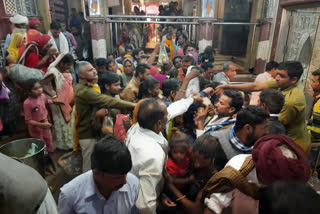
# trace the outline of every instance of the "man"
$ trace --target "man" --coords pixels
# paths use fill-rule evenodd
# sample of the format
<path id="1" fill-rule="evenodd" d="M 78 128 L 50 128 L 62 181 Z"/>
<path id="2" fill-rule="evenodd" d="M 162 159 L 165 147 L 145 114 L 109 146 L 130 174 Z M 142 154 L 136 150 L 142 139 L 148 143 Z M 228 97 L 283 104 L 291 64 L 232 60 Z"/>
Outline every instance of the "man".
<path id="1" fill-rule="evenodd" d="M 167 106 L 173 102 L 174 102 L 175 97 L 177 92 L 179 89 L 181 85 L 181 82 L 179 80 L 172 78 L 173 79 L 168 79 L 163 82 L 162 85 L 163 97 L 164 95 L 165 102 Z"/>
<path id="2" fill-rule="evenodd" d="M 193 65 L 194 63 L 194 58 L 193 60 L 192 56 L 184 56 L 182 59 L 182 67 L 181 67 L 178 69 L 179 73 L 179 79 L 182 83 L 185 77 L 189 66 Z"/>
<path id="3" fill-rule="evenodd" d="M 246 154 L 238 155 L 230 160 L 225 168 L 213 176 L 202 190 L 202 199 L 206 207 L 204 213 L 209 214 L 213 213 L 218 214 L 224 213 L 227 209 L 229 213 L 235 213 L 258 214 L 260 194 L 261 188 L 272 184 L 277 181 L 293 181 L 307 183 L 310 176 L 310 167 L 307 157 L 301 148 L 297 145 L 286 135 L 268 135 L 260 139 L 255 143 L 251 154 Z M 282 210 L 278 213 L 287 213 Z"/>
<path id="4" fill-rule="evenodd" d="M 243 100 L 242 95 L 238 92 L 231 90 L 226 90 L 221 96 L 218 101 L 214 104 L 215 110 L 215 115 L 205 124 L 205 119 L 207 118 L 209 107 L 207 106 L 202 112 L 197 114 L 195 121 L 197 128 L 196 133 L 197 137 L 205 133 L 210 133 L 222 129 L 224 129 L 235 123 L 233 116 L 242 108 L 243 104 Z"/>
<path id="5" fill-rule="evenodd" d="M 132 57 L 133 53 L 133 47 L 131 45 L 127 45 L 126 47 L 125 45 L 125 50 L 126 54 L 124 55 L 131 55 Z"/>
<path id="6" fill-rule="evenodd" d="M 12 33 L 7 35 L 6 38 L 4 46 L 5 51 L 6 49 L 7 51 L 11 42 L 11 36 L 12 34 L 17 33 L 22 32 L 26 33 L 27 29 L 28 22 L 29 22 L 27 17 L 17 14 L 16 15 L 12 17 L 9 19 L 10 21 L 14 26 Z"/>
<path id="7" fill-rule="evenodd" d="M 162 101 L 154 99 L 147 99 L 141 103 L 138 113 L 138 124 L 132 127 L 128 132 L 125 143 L 131 153 L 133 166 L 131 172 L 139 178 L 140 186 L 141 187 L 136 205 L 140 213 L 156 213 L 157 200 L 162 188 L 163 183 L 163 168 L 166 160 L 168 149 L 168 143 L 161 132 L 164 128 L 167 121 L 168 112 L 166 107 Z"/>
<path id="8" fill-rule="evenodd" d="M 75 8 L 71 8 L 71 16 L 69 18 L 69 28 L 71 28 L 71 26 L 79 26 L 77 27 L 81 28 L 81 19 L 77 12 Z"/>
<path id="9" fill-rule="evenodd" d="M 50 29 L 48 32 L 48 34 L 52 39 L 51 43 L 53 48 L 54 48 L 60 52 L 61 53 L 69 53 L 69 46 L 68 41 L 66 37 L 61 31 L 61 26 L 59 22 L 53 21 L 50 25 Z"/>
<path id="10" fill-rule="evenodd" d="M 314 92 L 314 103 L 313 110 L 312 114 L 311 119 L 308 125 L 308 129 L 310 130 L 312 138 L 315 139 L 320 139 L 320 70 L 317 70 L 312 73 L 311 86 Z"/>
<path id="11" fill-rule="evenodd" d="M 91 158 L 91 170 L 85 173 L 80 175 L 62 187 L 60 192 L 58 210 L 60 214 L 79 213 L 92 213 L 101 214 L 108 213 L 112 214 L 123 213 L 137 213 L 137 210 L 135 206 L 139 191 L 139 182 L 137 178 L 129 172 L 132 168 L 132 164 L 130 152 L 122 142 L 110 136 L 106 136 L 95 145 Z"/>
<path id="12" fill-rule="evenodd" d="M 257 106 L 247 106 L 247 107 L 239 111 L 237 115 L 237 119 L 234 126 L 230 127 L 230 128 L 210 133 L 211 135 L 216 137 L 219 139 L 221 147 L 223 151 L 218 155 L 217 160 L 223 166 L 233 157 L 239 154 L 244 154 L 251 153 L 253 144 L 261 137 L 267 135 L 269 132 L 269 115 L 261 108 Z"/>
<path id="13" fill-rule="evenodd" d="M 137 64 L 137 59 L 140 57 L 144 56 L 144 50 L 140 48 L 135 48 L 137 49 L 134 49 L 132 54 L 135 64 L 136 67 L 138 63 Z"/>
<path id="14" fill-rule="evenodd" d="M 47 214 L 58 214 L 56 204 L 49 189 L 46 181 L 37 171 L 30 167 L 1 153 L 0 154 L 0 171 L 1 175 L 0 184 L 0 193 L 1 197 L 0 204 L 0 214 L 17 214 L 24 213 Z"/>
<path id="15" fill-rule="evenodd" d="M 237 73 L 236 72 L 236 67 L 232 62 L 228 62 L 223 65 L 223 69 L 222 72 L 219 73 L 214 76 L 213 81 L 218 82 L 224 84 L 229 84 L 231 79 L 235 77 Z"/>
<path id="16" fill-rule="evenodd" d="M 104 85 L 101 80 L 102 76 L 102 74 L 104 74 L 107 70 L 106 64 L 107 60 L 104 58 L 97 58 L 96 61 L 96 68 L 98 75 L 98 84 L 102 92 L 104 89 Z"/>
<path id="17" fill-rule="evenodd" d="M 194 44 L 187 44 L 184 48 L 184 54 L 185 56 L 189 56 L 193 57 L 195 65 L 196 64 L 198 63 L 198 55 Z"/>
<path id="18" fill-rule="evenodd" d="M 207 80 L 211 81 L 213 77 L 214 72 L 213 69 L 214 65 L 213 67 L 212 63 L 206 62 L 204 63 L 202 63 L 201 67 L 204 71 L 204 76 Z"/>
<path id="19" fill-rule="evenodd" d="M 177 56 L 173 58 L 173 64 L 176 69 L 178 69 L 182 67 L 182 57 L 181 56 Z"/>
<path id="20" fill-rule="evenodd" d="M 275 89 L 265 89 L 260 93 L 259 106 L 261 107 L 270 115 L 269 132 L 269 134 L 286 134 L 286 130 L 284 126 L 279 120 L 278 117 L 279 119 L 280 112 L 284 105 L 284 98 L 283 94 L 279 91 Z"/>
<path id="21" fill-rule="evenodd" d="M 267 88 L 280 88 L 280 89 L 285 97 L 285 103 L 280 113 L 279 120 L 285 127 L 287 131 L 288 136 L 292 138 L 298 145 L 302 147 L 305 152 L 308 152 L 311 143 L 310 138 L 305 121 L 306 109 L 306 105 L 304 93 L 297 87 L 298 82 L 304 70 L 300 62 L 296 61 L 288 61 L 280 64 L 277 70 L 277 75 L 275 80 L 271 80 L 264 83 L 253 83 L 237 85 L 222 85 L 217 87 L 216 89 L 218 93 L 224 89 L 231 89 L 245 91 L 260 91 Z"/>
<path id="22" fill-rule="evenodd" d="M 126 87 L 122 92 L 120 95 L 121 99 L 133 102 L 136 102 L 138 97 L 140 83 L 150 75 L 150 68 L 148 65 L 144 64 L 139 64 L 136 69 L 134 76 L 130 81 Z"/>
<path id="23" fill-rule="evenodd" d="M 112 96 L 106 95 L 100 93 L 96 91 L 98 78 L 97 73 L 94 67 L 88 62 L 84 61 L 80 61 L 78 64 L 77 73 L 80 80 L 75 89 L 75 96 L 74 96 L 77 114 L 78 118 L 78 122 L 76 126 L 77 134 L 79 141 L 80 146 L 82 150 L 83 164 L 83 172 L 89 171 L 90 167 L 90 156 L 92 152 L 94 145 L 96 141 L 91 123 L 95 114 L 96 109 L 106 108 L 129 109 L 135 107 L 135 104 L 125 101 L 114 98 Z"/>
<path id="24" fill-rule="evenodd" d="M 272 61 L 266 64 L 266 70 L 265 72 L 258 75 L 255 80 L 255 83 L 262 83 L 266 82 L 270 80 L 272 80 L 276 77 L 277 73 L 277 69 L 279 65 L 277 62 L 273 61 Z M 258 105 L 259 97 L 260 92 L 252 92 L 252 94 L 250 98 L 250 105 Z"/>

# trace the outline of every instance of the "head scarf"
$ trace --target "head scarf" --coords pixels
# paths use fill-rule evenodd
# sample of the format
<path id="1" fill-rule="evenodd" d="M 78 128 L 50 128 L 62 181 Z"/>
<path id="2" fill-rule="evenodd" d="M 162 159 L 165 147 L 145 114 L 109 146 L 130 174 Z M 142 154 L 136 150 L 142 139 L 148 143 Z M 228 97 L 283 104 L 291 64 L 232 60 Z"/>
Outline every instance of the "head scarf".
<path id="1" fill-rule="evenodd" d="M 167 80 L 166 79 L 166 76 L 161 74 L 158 74 L 153 77 L 156 79 L 160 82 L 160 88 L 162 91 L 162 85 L 163 81 Z"/>
<path id="2" fill-rule="evenodd" d="M 24 34 L 16 33 L 12 35 L 12 37 L 8 50 L 10 56 L 11 56 L 15 63 L 16 63 L 19 57 L 19 48 L 23 45 L 23 41 L 25 37 L 22 35 Z"/>
<path id="3" fill-rule="evenodd" d="M 252 151 L 252 156 L 256 169 L 259 180 L 265 184 L 270 185 L 276 180 L 293 181 L 298 181 L 305 182 L 309 179 L 310 173 L 310 168 L 306 154 L 304 152 L 292 139 L 285 135 L 269 135 L 261 138 L 256 142 Z"/>
<path id="4" fill-rule="evenodd" d="M 37 19 L 31 19 L 29 22 L 29 26 L 31 29 L 34 25 L 39 24 L 40 24 L 40 21 Z"/>
<path id="5" fill-rule="evenodd" d="M 39 47 L 39 48 L 43 48 L 51 39 L 51 37 L 49 35 L 45 34 L 44 34 L 40 36 L 34 41 Z"/>
<path id="6" fill-rule="evenodd" d="M 123 57 L 126 59 L 131 59 L 132 61 L 133 57 L 129 54 L 127 54 Z"/>
<path id="7" fill-rule="evenodd" d="M 131 58 L 125 58 L 123 61 L 122 65 L 123 64 L 124 65 L 128 60 L 133 66 L 133 62 Z M 130 54 L 130 56 L 131 56 L 131 55 Z"/>
<path id="8" fill-rule="evenodd" d="M 12 17 L 9 19 L 11 23 L 16 24 L 26 24 L 27 26 L 28 22 L 28 18 L 25 16 L 21 16 L 23 15 L 16 14 L 16 15 Z"/>
<path id="9" fill-rule="evenodd" d="M 31 43 L 31 42 L 36 40 L 40 37 L 41 33 L 38 31 L 34 29 L 31 29 L 27 31 L 27 44 Z"/>

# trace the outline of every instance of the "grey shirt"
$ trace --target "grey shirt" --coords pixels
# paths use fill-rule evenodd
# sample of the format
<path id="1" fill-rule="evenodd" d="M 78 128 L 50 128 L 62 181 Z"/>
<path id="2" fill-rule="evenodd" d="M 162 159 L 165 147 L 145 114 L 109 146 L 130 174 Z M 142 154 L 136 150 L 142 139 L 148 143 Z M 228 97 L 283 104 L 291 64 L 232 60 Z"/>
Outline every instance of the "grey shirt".
<path id="1" fill-rule="evenodd" d="M 221 152 L 217 152 L 217 154 L 216 161 L 219 166 L 220 167 L 224 167 L 224 166 L 229 160 L 235 156 L 240 154 L 244 154 L 245 153 L 238 149 L 234 146 L 232 144 L 230 141 L 230 132 L 232 128 L 232 127 L 229 128 L 217 131 L 210 133 L 213 136 L 218 138 L 219 140 L 220 146 L 222 150 Z"/>
<path id="2" fill-rule="evenodd" d="M 215 75 L 214 76 L 213 80 L 214 82 L 218 82 L 224 84 L 229 84 L 230 82 L 229 78 L 228 78 L 224 72 L 221 72 Z"/>

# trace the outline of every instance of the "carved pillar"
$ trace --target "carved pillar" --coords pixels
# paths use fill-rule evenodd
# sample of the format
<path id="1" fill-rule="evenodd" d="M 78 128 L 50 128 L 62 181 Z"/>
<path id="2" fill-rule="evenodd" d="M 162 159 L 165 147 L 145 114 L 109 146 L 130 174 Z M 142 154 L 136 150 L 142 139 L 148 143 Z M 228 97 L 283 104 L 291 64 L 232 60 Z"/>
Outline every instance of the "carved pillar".
<path id="1" fill-rule="evenodd" d="M 203 52 L 206 47 L 208 46 L 212 46 L 213 40 L 213 25 L 209 22 L 205 22 L 200 25 L 199 43 L 199 52 Z"/>
<path id="2" fill-rule="evenodd" d="M 105 34 L 105 24 L 103 23 L 91 23 L 90 26 L 92 42 L 92 46 L 93 56 L 95 58 L 99 58 L 101 57 L 106 58 L 107 54 Z"/>

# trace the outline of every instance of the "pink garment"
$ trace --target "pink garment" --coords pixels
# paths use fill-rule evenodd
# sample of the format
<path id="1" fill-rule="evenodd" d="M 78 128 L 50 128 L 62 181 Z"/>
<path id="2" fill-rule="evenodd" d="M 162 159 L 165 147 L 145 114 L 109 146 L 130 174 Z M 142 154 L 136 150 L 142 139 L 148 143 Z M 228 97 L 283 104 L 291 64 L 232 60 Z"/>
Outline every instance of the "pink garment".
<path id="1" fill-rule="evenodd" d="M 43 123 L 48 122 L 48 114 L 46 106 L 48 104 L 52 104 L 53 102 L 52 100 L 48 100 L 45 94 L 41 94 L 39 97 L 35 98 L 28 97 L 25 101 L 24 104 L 24 108 L 25 120 L 28 125 L 28 127 L 29 133 L 32 138 L 34 138 L 42 140 L 46 143 L 46 147 L 48 152 L 53 152 L 54 148 L 52 140 L 51 129 L 46 129 L 39 127 L 35 126 L 36 123 L 39 122 Z"/>
<path id="2" fill-rule="evenodd" d="M 72 45 L 73 50 L 76 50 L 77 48 L 77 43 L 72 33 L 71 33 L 67 31 L 66 33 L 67 33 L 68 38 L 69 38 Z"/>
<path id="3" fill-rule="evenodd" d="M 64 105 L 60 105 L 60 108 L 66 122 L 69 122 L 71 119 L 72 108 L 70 105 L 70 104 L 72 101 L 74 94 L 72 82 L 72 74 L 70 73 L 62 73 L 64 80 L 62 86 L 63 87 L 59 90 L 57 90 L 57 93 L 58 99 L 64 102 Z"/>
<path id="4" fill-rule="evenodd" d="M 263 83 L 274 79 L 268 72 L 264 72 L 264 73 L 258 75 L 255 80 L 255 83 Z M 259 91 L 257 92 L 252 92 L 252 93 L 250 100 L 250 104 L 248 105 L 259 105 L 260 95 L 261 92 Z"/>
<path id="5" fill-rule="evenodd" d="M 184 56 L 183 49 L 181 48 L 180 47 L 177 51 L 177 56 Z"/>
<path id="6" fill-rule="evenodd" d="M 123 142 L 124 142 L 126 137 L 127 133 L 125 129 L 123 124 L 123 120 L 127 120 L 128 119 L 126 115 L 122 114 L 117 114 L 116 117 L 116 121 L 114 127 L 114 137 L 122 141 Z"/>

